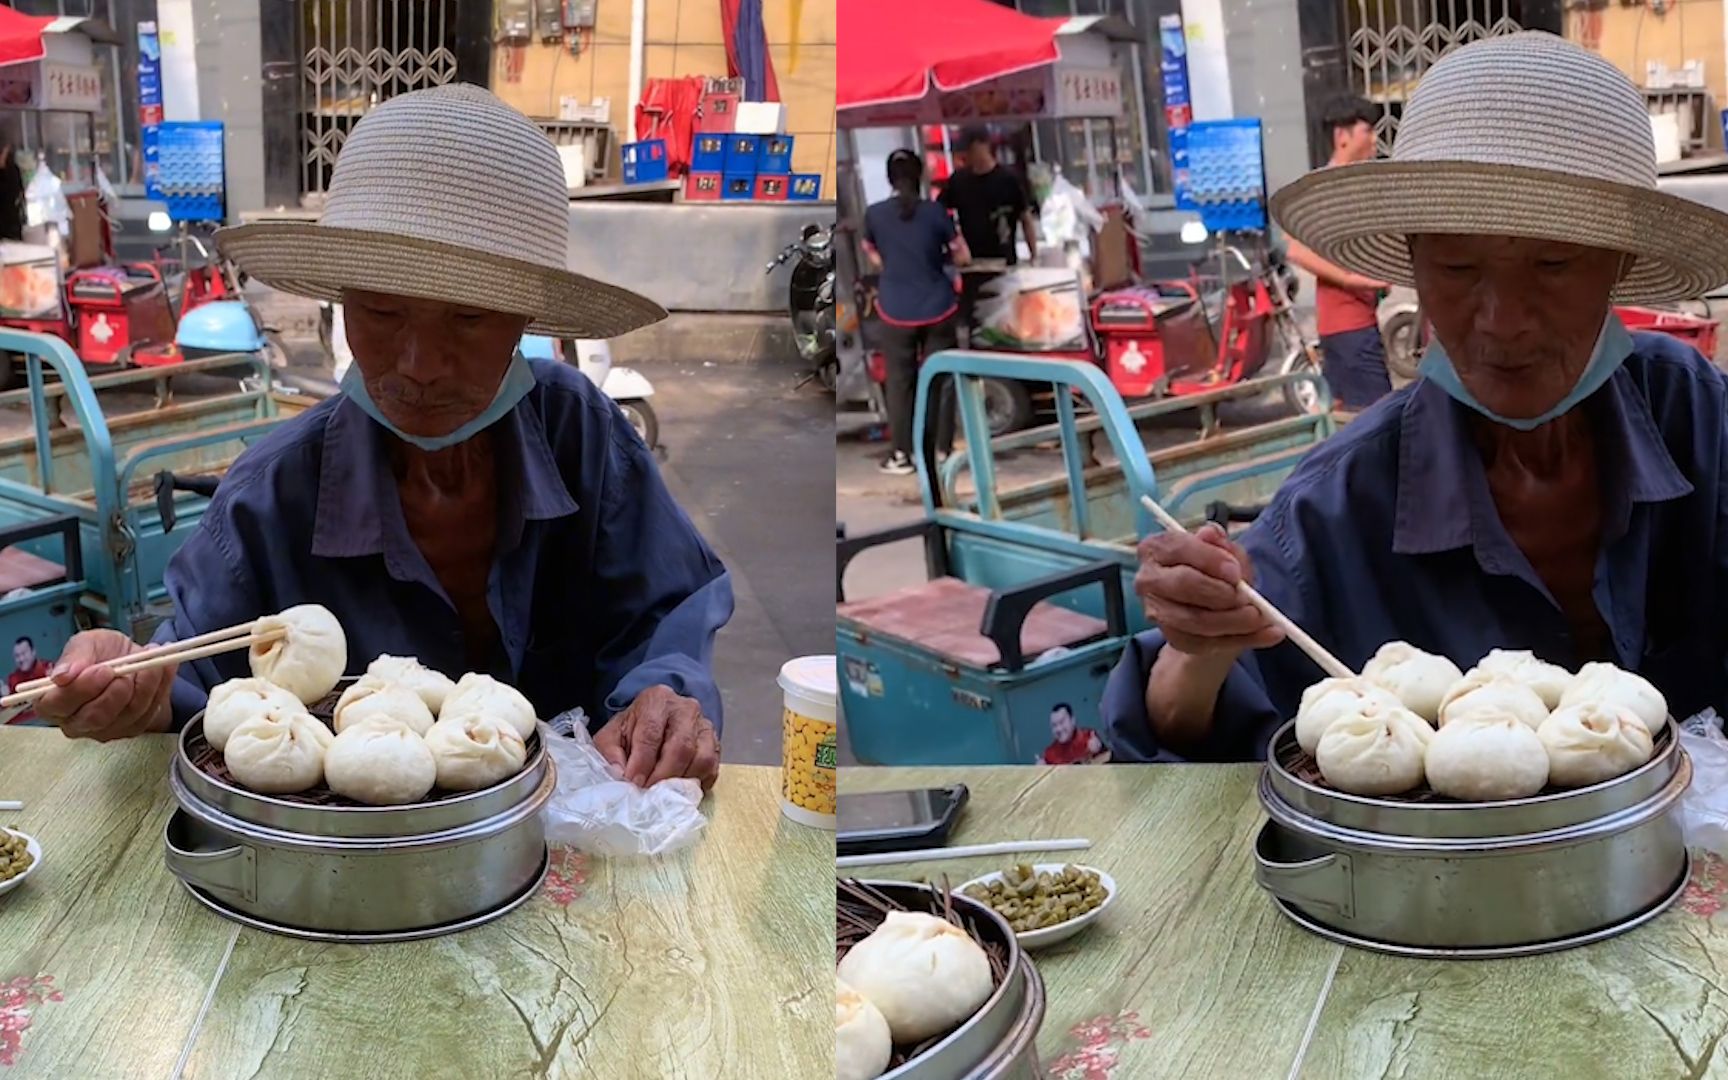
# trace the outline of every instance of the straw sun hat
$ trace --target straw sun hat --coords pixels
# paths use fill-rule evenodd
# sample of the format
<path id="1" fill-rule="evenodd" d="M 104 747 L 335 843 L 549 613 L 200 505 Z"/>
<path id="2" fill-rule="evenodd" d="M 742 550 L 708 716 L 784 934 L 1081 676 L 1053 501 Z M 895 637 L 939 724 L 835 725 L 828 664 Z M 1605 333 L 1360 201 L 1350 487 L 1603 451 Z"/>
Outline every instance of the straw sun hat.
<path id="1" fill-rule="evenodd" d="M 1414 285 L 1406 237 L 1420 233 L 1503 235 L 1553 240 L 1631 253 L 1637 260 L 1613 293 L 1617 302 L 1659 302 L 1698 298 L 1728 280 L 1728 215 L 1658 191 L 1652 129 L 1643 96 L 1619 70 L 1597 55 L 1547 33 L 1524 32 L 1472 44 L 1446 55 L 1422 79 L 1404 111 L 1391 159 L 1318 170 L 1280 190 L 1271 203 L 1282 228 L 1322 256 L 1356 273 L 1400 285 Z"/>
<path id="2" fill-rule="evenodd" d="M 338 303 L 348 287 L 526 315 L 531 332 L 562 338 L 602 339 L 618 336 L 665 318 L 665 311 L 645 297 L 569 271 L 566 266 L 569 223 L 568 192 L 561 161 L 550 141 L 534 123 L 481 87 L 453 84 L 396 96 L 368 113 L 352 130 L 338 158 L 320 221 L 255 223 L 221 230 L 217 237 L 220 250 L 249 275 L 290 294 Z"/>

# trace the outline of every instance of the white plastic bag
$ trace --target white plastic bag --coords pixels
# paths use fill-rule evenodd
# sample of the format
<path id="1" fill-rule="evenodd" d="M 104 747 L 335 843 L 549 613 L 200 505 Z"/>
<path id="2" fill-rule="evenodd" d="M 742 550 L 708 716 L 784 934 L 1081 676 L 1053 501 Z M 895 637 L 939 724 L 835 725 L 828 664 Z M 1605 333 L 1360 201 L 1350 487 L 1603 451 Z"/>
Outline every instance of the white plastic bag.
<path id="1" fill-rule="evenodd" d="M 1694 771 L 1691 785 L 1680 801 L 1679 817 L 1686 846 L 1705 849 L 1728 857 L 1728 736 L 1723 735 L 1721 719 L 1712 708 L 1683 722 L 1678 728 L 1680 741 L 1690 758 Z"/>
<path id="2" fill-rule="evenodd" d="M 556 789 L 544 809 L 548 842 L 571 846 L 586 853 L 604 856 L 664 855 L 695 844 L 707 822 L 699 807 L 703 795 L 699 782 L 689 779 L 665 780 L 644 790 L 623 779 L 594 746 L 583 710 L 577 708 L 541 725 L 540 734 L 557 768 Z"/>
<path id="3" fill-rule="evenodd" d="M 44 163 L 33 175 L 26 188 L 27 223 L 32 226 L 51 225 L 64 230 L 70 222 L 70 209 L 64 195 L 62 182 L 54 172 Z"/>

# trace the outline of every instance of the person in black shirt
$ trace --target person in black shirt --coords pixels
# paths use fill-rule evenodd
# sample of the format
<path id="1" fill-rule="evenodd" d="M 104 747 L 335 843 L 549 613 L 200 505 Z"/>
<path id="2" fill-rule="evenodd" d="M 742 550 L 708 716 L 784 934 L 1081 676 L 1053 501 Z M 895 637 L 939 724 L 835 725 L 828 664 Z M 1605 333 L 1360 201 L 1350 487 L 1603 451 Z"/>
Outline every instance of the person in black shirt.
<path id="1" fill-rule="evenodd" d="M 0 240 L 22 241 L 26 218 L 26 185 L 16 158 L 15 148 L 10 142 L 0 145 Z"/>
<path id="2" fill-rule="evenodd" d="M 917 154 L 901 149 L 889 156 L 886 173 L 895 195 L 866 209 L 864 235 L 866 256 L 879 275 L 877 309 L 880 336 L 887 365 L 887 394 L 892 451 L 880 466 L 884 472 L 902 476 L 914 473 L 912 434 L 918 368 L 923 357 L 956 346 L 957 291 L 950 271 L 967 260 L 966 248 L 946 210 L 922 195 L 922 163 Z M 926 432 L 923 451 L 931 468 L 933 453 L 946 456 L 954 442 L 954 395 L 946 377 L 932 385 L 933 431 Z"/>
<path id="3" fill-rule="evenodd" d="M 956 215 L 962 235 L 974 260 L 1002 260 L 1010 267 L 1018 263 L 1015 235 L 1016 228 L 1022 229 L 1031 260 L 1037 260 L 1037 229 L 1028 190 L 1023 179 L 998 163 L 987 128 L 977 127 L 963 130 L 958 146 L 966 167 L 952 174 L 943 189 L 940 202 Z M 978 272 L 964 274 L 959 319 L 970 344 L 974 310 L 981 287 L 998 275 Z"/>
<path id="4" fill-rule="evenodd" d="M 987 129 L 971 127 L 962 133 L 959 146 L 966 168 L 955 173 L 945 184 L 941 199 L 943 205 L 956 213 L 961 231 L 974 259 L 1001 259 L 1014 266 L 1018 261 L 1015 240 L 1016 226 L 1023 230 L 1030 258 L 1037 259 L 1037 230 L 1024 180 L 998 163 Z"/>

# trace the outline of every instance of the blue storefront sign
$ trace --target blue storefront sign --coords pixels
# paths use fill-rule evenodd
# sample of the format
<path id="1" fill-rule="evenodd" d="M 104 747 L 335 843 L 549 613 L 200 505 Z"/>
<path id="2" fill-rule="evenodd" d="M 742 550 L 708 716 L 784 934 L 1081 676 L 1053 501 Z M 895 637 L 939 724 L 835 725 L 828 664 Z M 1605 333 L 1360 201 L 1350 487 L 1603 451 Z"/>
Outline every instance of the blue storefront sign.
<path id="1" fill-rule="evenodd" d="M 1160 17 L 1160 65 L 1173 185 L 1177 208 L 1189 210 L 1195 209 L 1189 194 L 1189 166 L 1187 134 L 1193 118 L 1188 69 L 1185 30 L 1180 13 Z"/>
<path id="2" fill-rule="evenodd" d="M 138 80 L 140 108 L 141 150 L 146 195 L 151 198 L 162 198 L 159 184 L 160 166 L 159 131 L 164 118 L 161 77 L 161 51 L 156 22 L 147 21 L 137 24 L 139 53 Z"/>

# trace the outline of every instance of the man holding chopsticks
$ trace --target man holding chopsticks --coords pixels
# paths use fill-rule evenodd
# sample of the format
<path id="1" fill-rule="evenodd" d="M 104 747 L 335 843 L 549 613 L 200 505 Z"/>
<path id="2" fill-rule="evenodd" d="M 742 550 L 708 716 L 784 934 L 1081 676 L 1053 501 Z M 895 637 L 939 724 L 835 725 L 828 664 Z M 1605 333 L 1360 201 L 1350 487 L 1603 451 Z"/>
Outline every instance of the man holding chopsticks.
<path id="1" fill-rule="evenodd" d="M 712 783 L 718 772 L 721 702 L 711 671 L 713 637 L 734 609 L 729 575 L 666 489 L 651 455 L 617 408 L 571 366 L 525 361 L 516 347 L 524 331 L 565 339 L 613 338 L 665 317 L 653 301 L 566 270 L 568 194 L 558 154 L 536 125 L 481 88 L 455 84 L 393 98 L 364 117 L 344 144 L 320 222 L 253 224 L 219 233 L 221 249 L 251 276 L 290 293 L 342 303 L 353 360 L 339 395 L 273 432 L 237 460 L 166 577 L 175 612 L 156 640 L 185 641 L 306 602 L 328 607 L 345 628 L 351 675 L 382 653 L 413 657 L 453 677 L 476 670 L 517 686 L 546 718 L 581 705 L 597 727 L 596 744 L 638 784 L 685 776 Z M 118 676 L 103 664 L 141 650 L 117 632 L 95 631 L 75 636 L 52 671 L 56 686 L 37 707 L 72 737 L 112 739 L 183 725 L 220 681 L 249 674 L 244 650 Z"/>
<path id="2" fill-rule="evenodd" d="M 1650 125 L 1641 92 L 1601 57 L 1547 34 L 1523 33 L 1459 48 L 1430 69 L 1406 108 L 1392 159 L 1326 169 L 1291 184 L 1272 200 L 1280 225 L 1305 246 L 1356 275 L 1415 287 L 1436 334 L 1418 382 L 1383 400 L 1302 462 L 1238 544 L 1211 525 L 1197 535 L 1166 530 L 1143 541 L 1136 587 L 1157 630 L 1133 641 L 1111 678 L 1102 703 L 1114 760 L 1248 760 L 1263 757 L 1269 735 L 1296 712 L 1303 689 L 1325 676 L 1308 655 L 1325 650 L 1356 671 L 1381 644 L 1399 639 L 1468 667 L 1493 648 L 1524 649 L 1569 668 L 1604 659 L 1650 679 L 1682 718 L 1728 698 L 1728 423 L 1728 382 L 1701 354 L 1668 336 L 1627 333 L 1611 305 L 1693 299 L 1728 279 L 1728 216 L 1658 191 Z M 1245 580 L 1321 647 L 1304 653 L 1236 587 Z"/>

